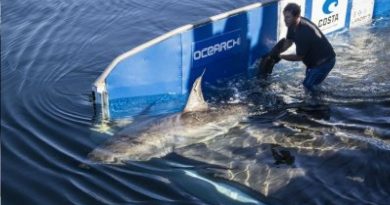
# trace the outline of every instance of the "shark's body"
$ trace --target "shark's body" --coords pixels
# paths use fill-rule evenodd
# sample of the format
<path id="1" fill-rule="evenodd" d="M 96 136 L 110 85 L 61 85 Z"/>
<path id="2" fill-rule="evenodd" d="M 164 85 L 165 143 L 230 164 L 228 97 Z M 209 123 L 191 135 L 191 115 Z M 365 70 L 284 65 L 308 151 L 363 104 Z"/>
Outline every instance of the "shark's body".
<path id="1" fill-rule="evenodd" d="M 162 157 L 178 148 L 184 147 L 188 145 L 201 142 L 206 141 L 218 135 L 225 133 L 232 127 L 239 123 L 243 116 L 247 114 L 246 106 L 236 104 L 219 106 L 218 108 L 210 108 L 208 104 L 204 101 L 201 86 L 202 75 L 195 81 L 188 100 L 185 110 L 181 113 L 179 113 L 166 117 L 157 120 L 139 127 L 129 127 L 123 130 L 111 139 L 91 152 L 88 156 L 90 160 L 100 163 L 120 163 L 127 160 L 138 161 L 144 161 L 154 157 Z"/>

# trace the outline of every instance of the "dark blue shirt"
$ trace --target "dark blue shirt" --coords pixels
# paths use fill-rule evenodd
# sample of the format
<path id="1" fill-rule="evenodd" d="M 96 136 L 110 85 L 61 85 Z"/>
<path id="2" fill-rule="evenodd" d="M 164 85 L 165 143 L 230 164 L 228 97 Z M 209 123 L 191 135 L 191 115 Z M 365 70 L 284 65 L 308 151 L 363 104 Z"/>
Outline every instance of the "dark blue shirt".
<path id="1" fill-rule="evenodd" d="M 303 63 L 308 67 L 315 67 L 335 57 L 336 55 L 331 45 L 325 36 L 320 30 L 317 26 L 307 19 L 303 17 L 301 17 L 300 23 L 296 26 L 290 26 L 288 29 L 287 36 L 286 38 L 293 41 L 296 45 L 296 54 L 299 56 L 303 56 Z"/>

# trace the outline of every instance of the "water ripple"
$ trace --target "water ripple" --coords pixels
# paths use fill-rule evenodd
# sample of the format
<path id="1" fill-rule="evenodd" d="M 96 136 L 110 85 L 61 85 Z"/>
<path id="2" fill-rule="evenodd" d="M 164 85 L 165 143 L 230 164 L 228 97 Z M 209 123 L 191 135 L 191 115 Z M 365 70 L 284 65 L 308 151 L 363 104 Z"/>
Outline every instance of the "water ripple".
<path id="1" fill-rule="evenodd" d="M 1 56 L 2 64 L 1 95 L 1 126 L 3 171 L 2 180 L 2 200 L 15 204 L 182 204 L 236 203 L 233 199 L 227 202 L 226 195 L 217 190 L 215 184 L 223 186 L 225 193 L 243 193 L 254 196 L 264 195 L 268 199 L 277 198 L 277 202 L 269 204 L 284 204 L 292 201 L 321 204 L 330 201 L 341 204 L 366 203 L 386 204 L 389 192 L 388 179 L 390 106 L 388 57 L 390 44 L 386 35 L 390 30 L 386 19 L 377 20 L 373 25 L 334 35 L 330 39 L 338 54 L 337 65 L 321 87 L 320 106 L 312 108 L 305 105 L 307 98 L 300 81 L 304 78 L 304 67 L 300 64 L 279 64 L 266 89 L 252 82 L 235 81 L 225 89 L 212 88 L 213 102 L 230 103 L 244 103 L 251 99 L 255 112 L 246 121 L 209 141 L 183 148 L 162 159 L 156 159 L 146 162 L 130 162 L 121 166 L 114 166 L 90 164 L 85 158 L 96 145 L 95 138 L 109 139 L 110 135 L 95 132 L 92 127 L 96 126 L 90 95 L 92 83 L 108 64 L 118 55 L 167 31 L 192 22 L 257 1 L 253 0 L 196 2 L 188 0 L 178 1 L 101 0 L 91 1 L 67 0 L 32 0 L 27 3 L 21 0 L 4 0 L 2 4 L 2 43 Z M 271 150 L 274 146 L 289 151 L 296 161 L 291 165 L 276 165 Z M 116 130 L 124 127 L 128 122 L 107 122 L 108 129 Z M 193 175 L 186 174 L 189 169 Z"/>

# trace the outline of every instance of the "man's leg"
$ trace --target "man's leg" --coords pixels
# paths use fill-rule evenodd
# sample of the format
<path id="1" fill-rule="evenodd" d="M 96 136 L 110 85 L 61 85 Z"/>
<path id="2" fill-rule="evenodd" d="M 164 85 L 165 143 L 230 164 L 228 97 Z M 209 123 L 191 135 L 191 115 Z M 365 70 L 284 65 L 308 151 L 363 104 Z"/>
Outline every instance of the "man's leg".
<path id="1" fill-rule="evenodd" d="M 314 86 L 320 84 L 327 76 L 334 66 L 335 64 L 335 59 L 332 59 L 332 60 L 325 63 L 317 67 L 311 68 L 307 68 L 306 72 L 306 76 L 303 82 L 303 84 L 308 90 L 313 91 Z"/>

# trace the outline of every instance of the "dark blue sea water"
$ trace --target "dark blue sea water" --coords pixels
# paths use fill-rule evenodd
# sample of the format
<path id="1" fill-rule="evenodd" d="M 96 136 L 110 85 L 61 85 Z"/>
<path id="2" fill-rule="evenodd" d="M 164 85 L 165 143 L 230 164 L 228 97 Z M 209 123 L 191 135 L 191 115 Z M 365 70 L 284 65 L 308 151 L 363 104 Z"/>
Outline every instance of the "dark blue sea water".
<path id="1" fill-rule="evenodd" d="M 390 200 L 390 55 L 388 34 L 390 30 L 390 18 L 377 19 L 373 24 L 345 32 L 334 33 L 329 39 L 334 46 L 338 57 L 336 66 L 321 87 L 319 96 L 312 98 L 304 94 L 301 82 L 304 76 L 303 65 L 285 63 L 279 64 L 265 86 L 255 80 L 249 82 L 240 80 L 231 83 L 229 87 L 218 93 L 231 94 L 230 102 L 240 102 L 253 101 L 259 112 L 244 120 L 238 125 L 229 129 L 227 133 L 202 143 L 194 144 L 162 158 L 143 162 L 128 162 L 122 165 L 89 164 L 87 156 L 94 148 L 130 122 L 126 121 L 100 122 L 94 114 L 91 98 L 91 85 L 115 57 L 136 46 L 175 28 L 226 11 L 256 2 L 252 0 L 191 1 L 187 0 L 144 1 L 136 0 L 2 0 L 1 6 L 1 204 L 40 204 L 263 204 L 388 204 Z M 275 151 L 287 151 L 289 160 L 279 160 Z M 214 102 L 227 97 L 218 95 L 209 99 Z"/>

